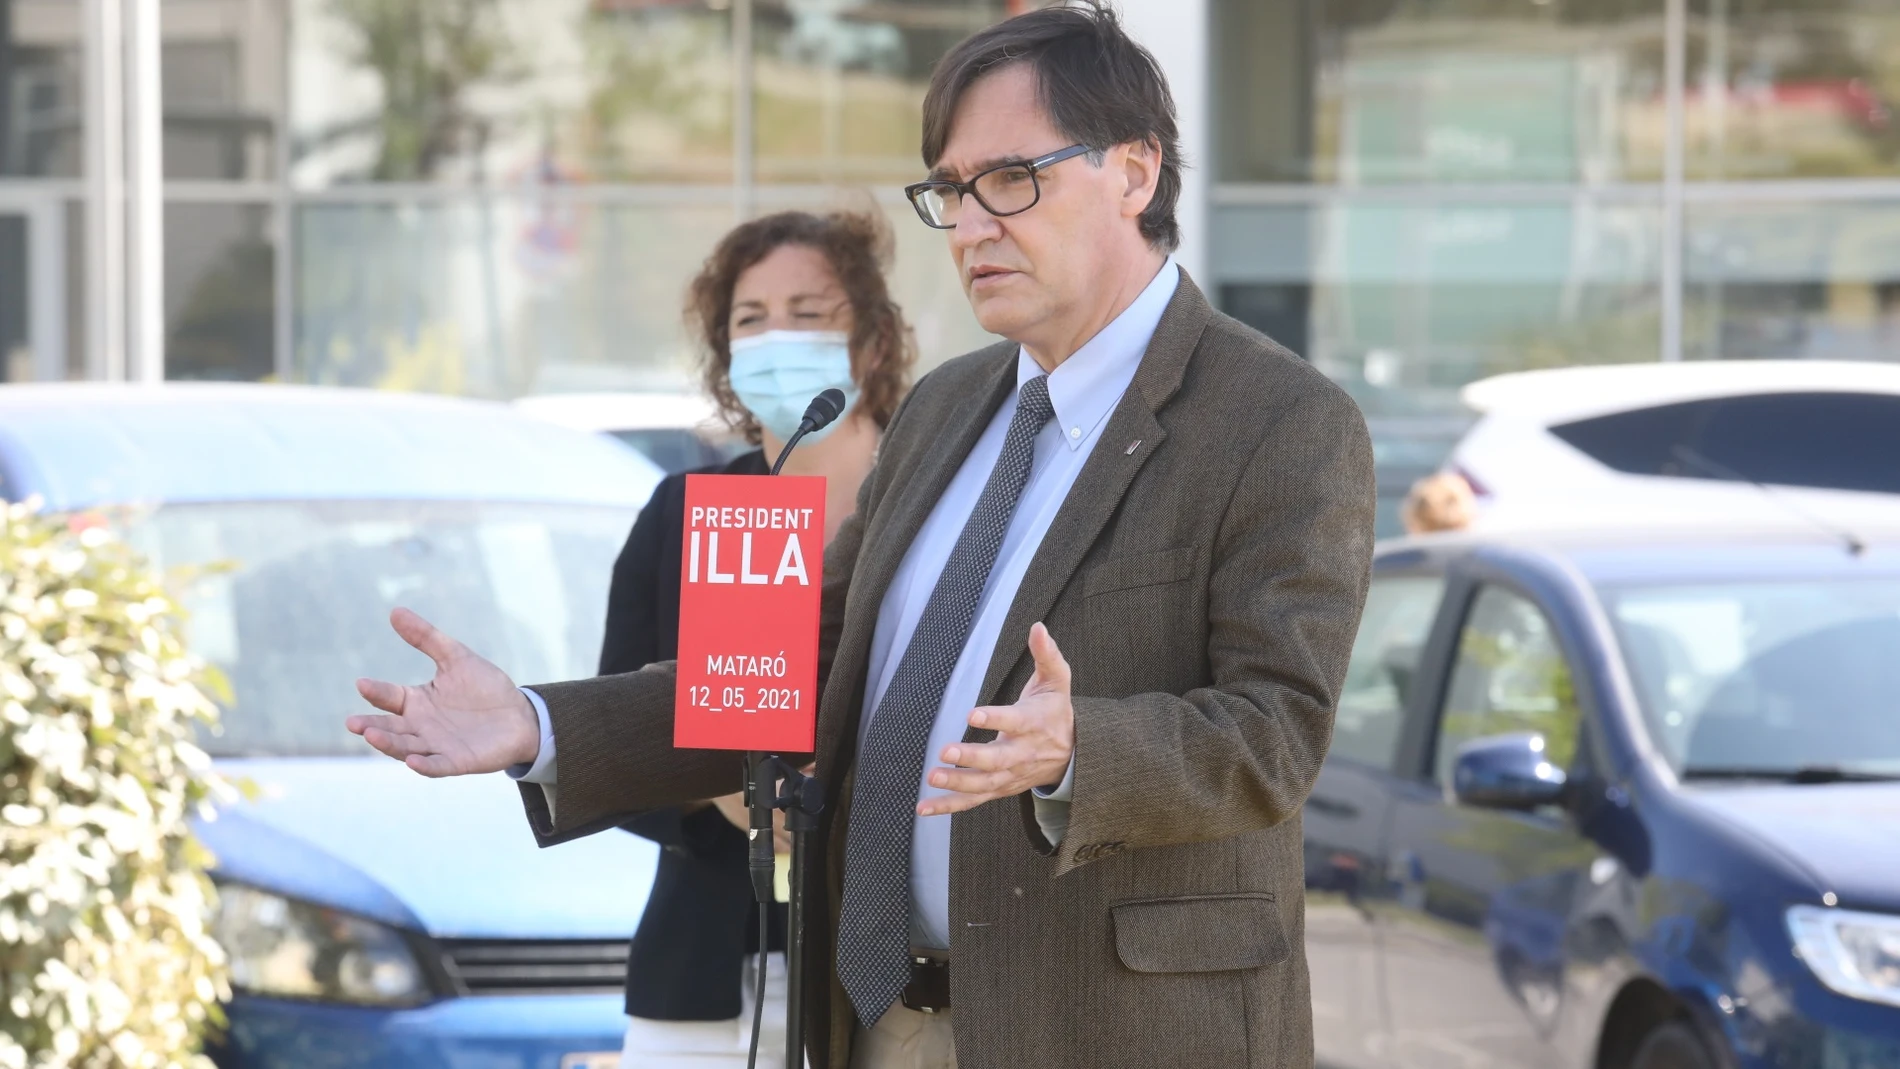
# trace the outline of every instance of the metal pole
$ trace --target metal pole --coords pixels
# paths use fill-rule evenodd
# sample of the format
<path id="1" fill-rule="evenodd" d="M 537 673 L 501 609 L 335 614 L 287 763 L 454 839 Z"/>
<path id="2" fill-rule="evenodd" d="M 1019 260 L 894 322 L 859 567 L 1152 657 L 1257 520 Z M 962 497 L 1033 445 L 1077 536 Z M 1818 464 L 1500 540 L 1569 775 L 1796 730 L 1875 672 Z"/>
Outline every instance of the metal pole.
<path id="1" fill-rule="evenodd" d="M 87 292 L 87 378 L 110 381 L 125 378 L 125 234 L 123 74 L 124 48 L 121 0 L 86 0 L 86 28 L 84 46 L 87 91 L 85 95 L 87 203 L 85 222 L 88 249 Z"/>
<path id="2" fill-rule="evenodd" d="M 159 0 L 128 0 L 127 43 L 128 193 L 127 330 L 129 357 L 126 369 L 129 380 L 151 385 L 165 380 L 164 231 L 161 52 Z"/>
<path id="3" fill-rule="evenodd" d="M 1686 0 L 1666 0 L 1665 46 L 1666 140 L 1664 150 L 1663 199 L 1661 262 L 1661 322 L 1660 355 L 1664 362 L 1680 361 L 1683 353 L 1683 212 L 1686 49 Z"/>
<path id="4" fill-rule="evenodd" d="M 66 285 L 66 208 L 62 201 L 47 199 L 34 204 L 28 216 L 28 262 L 33 268 L 28 284 L 30 308 L 29 325 L 34 381 L 61 381 L 68 377 Z"/>
<path id="5" fill-rule="evenodd" d="M 1729 59 L 1728 0 L 1711 0 L 1708 22 L 1708 44 L 1704 72 L 1704 99 L 1709 130 L 1707 151 L 1712 164 L 1713 177 L 1719 180 L 1725 176 L 1727 98 L 1730 90 Z M 1723 357 L 1724 285 L 1719 272 L 1711 272 L 1704 298 L 1709 344 L 1707 356 L 1716 360 Z"/>
<path id="6" fill-rule="evenodd" d="M 755 104 L 753 38 L 753 0 L 732 0 L 732 43 L 734 70 L 733 150 L 734 154 L 734 209 L 737 222 L 745 222 L 755 213 Z"/>
<path id="7" fill-rule="evenodd" d="M 809 835 L 816 827 L 816 816 L 796 806 L 788 810 L 787 823 L 793 839 L 787 924 L 787 986 L 786 1069 L 799 1069 L 804 1065 L 806 997 L 805 974 L 807 952 L 806 929 L 806 892 L 810 857 Z"/>
<path id="8" fill-rule="evenodd" d="M 271 8 L 276 47 L 276 105 L 272 115 L 275 184 L 273 262 L 273 373 L 278 382 L 290 381 L 293 368 L 296 319 L 295 297 L 296 289 L 294 254 L 296 249 L 298 214 L 293 196 L 291 140 L 289 134 L 290 65 L 286 58 L 292 51 L 291 33 L 295 32 L 284 8 Z M 259 9 L 253 6 L 251 25 L 256 27 Z M 256 39 L 264 39 L 264 33 L 256 33 Z"/>

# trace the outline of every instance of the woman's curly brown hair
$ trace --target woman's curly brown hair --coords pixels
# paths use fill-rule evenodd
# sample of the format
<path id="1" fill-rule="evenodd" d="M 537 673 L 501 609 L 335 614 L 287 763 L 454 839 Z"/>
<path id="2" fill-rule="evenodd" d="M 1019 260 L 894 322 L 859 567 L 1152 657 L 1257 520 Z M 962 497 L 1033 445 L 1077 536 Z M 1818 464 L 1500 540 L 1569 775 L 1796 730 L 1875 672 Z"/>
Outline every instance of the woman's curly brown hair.
<path id="1" fill-rule="evenodd" d="M 859 388 L 858 406 L 883 430 L 906 391 L 916 352 L 915 336 L 888 291 L 885 273 L 892 259 L 894 242 L 881 218 L 846 211 L 822 215 L 789 210 L 744 222 L 724 236 L 689 287 L 686 312 L 689 327 L 703 342 L 701 369 L 703 388 L 716 403 L 725 422 L 753 445 L 761 442 L 761 426 L 735 395 L 730 383 L 730 318 L 734 291 L 739 275 L 784 245 L 803 245 L 824 255 L 853 309 L 854 324 L 849 344 L 853 377 Z"/>

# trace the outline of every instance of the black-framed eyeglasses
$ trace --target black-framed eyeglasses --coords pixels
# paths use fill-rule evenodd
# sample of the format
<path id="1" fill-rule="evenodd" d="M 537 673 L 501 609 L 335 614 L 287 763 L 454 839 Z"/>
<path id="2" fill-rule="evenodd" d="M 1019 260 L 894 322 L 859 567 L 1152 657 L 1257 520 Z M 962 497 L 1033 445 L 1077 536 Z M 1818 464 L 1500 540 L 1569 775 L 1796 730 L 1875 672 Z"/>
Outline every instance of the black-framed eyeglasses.
<path id="1" fill-rule="evenodd" d="M 966 182 L 930 180 L 905 187 L 905 194 L 922 220 L 935 229 L 952 229 L 956 226 L 965 196 L 972 196 L 991 216 L 1004 217 L 1019 214 L 1033 207 L 1040 199 L 1039 173 L 1057 163 L 1091 151 L 1089 145 L 1077 144 L 1030 160 L 1006 163 L 976 174 Z"/>

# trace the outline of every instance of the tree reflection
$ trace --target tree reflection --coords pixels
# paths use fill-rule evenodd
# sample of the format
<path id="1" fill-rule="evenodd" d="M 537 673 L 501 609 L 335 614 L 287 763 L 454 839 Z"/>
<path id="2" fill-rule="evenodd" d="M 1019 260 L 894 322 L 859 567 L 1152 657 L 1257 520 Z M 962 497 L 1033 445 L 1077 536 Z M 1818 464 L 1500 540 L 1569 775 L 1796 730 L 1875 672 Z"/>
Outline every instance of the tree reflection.
<path id="1" fill-rule="evenodd" d="M 479 88 L 503 88 L 523 80 L 526 71 L 503 25 L 500 0 L 329 0 L 327 10 L 349 41 L 342 59 L 375 77 L 381 89 L 381 106 L 368 115 L 318 132 L 311 140 L 319 146 L 373 132 L 378 153 L 364 178 L 376 181 L 408 181 L 435 178 L 446 161 L 481 150 L 491 133 L 492 123 L 472 106 L 471 95 Z"/>

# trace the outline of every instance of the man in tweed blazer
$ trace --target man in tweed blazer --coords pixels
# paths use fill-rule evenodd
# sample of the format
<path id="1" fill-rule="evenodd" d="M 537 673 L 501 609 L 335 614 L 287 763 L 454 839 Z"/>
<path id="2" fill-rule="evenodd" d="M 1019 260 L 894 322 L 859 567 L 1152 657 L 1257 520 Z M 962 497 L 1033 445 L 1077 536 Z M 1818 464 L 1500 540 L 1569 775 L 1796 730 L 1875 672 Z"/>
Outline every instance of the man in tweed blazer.
<path id="1" fill-rule="evenodd" d="M 1303 939 L 1302 805 L 1322 763 L 1369 573 L 1374 503 L 1371 445 L 1353 401 L 1293 354 L 1218 312 L 1170 259 L 1179 173 L 1172 105 L 1155 63 L 1104 10 L 1054 7 L 1002 23 L 964 42 L 938 66 L 925 107 L 926 181 L 908 191 L 924 223 L 943 229 L 979 321 L 1011 341 L 949 361 L 921 381 L 890 424 L 877 465 L 825 557 L 817 763 L 829 797 L 811 887 L 809 1055 L 813 1066 L 996 1069 L 1311 1066 L 1313 1031 Z M 674 667 L 517 690 L 502 672 L 402 610 L 394 625 L 439 665 L 428 686 L 361 681 L 364 698 L 391 715 L 351 717 L 349 728 L 426 776 L 525 768 L 524 803 L 537 839 L 548 845 L 618 825 L 637 812 L 731 792 L 742 774 L 733 753 L 671 749 Z M 948 993 L 925 981 L 947 966 Z"/>

